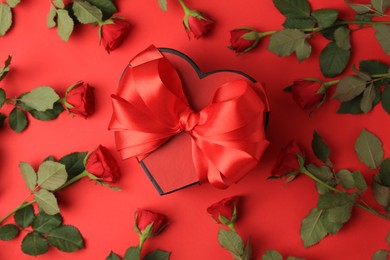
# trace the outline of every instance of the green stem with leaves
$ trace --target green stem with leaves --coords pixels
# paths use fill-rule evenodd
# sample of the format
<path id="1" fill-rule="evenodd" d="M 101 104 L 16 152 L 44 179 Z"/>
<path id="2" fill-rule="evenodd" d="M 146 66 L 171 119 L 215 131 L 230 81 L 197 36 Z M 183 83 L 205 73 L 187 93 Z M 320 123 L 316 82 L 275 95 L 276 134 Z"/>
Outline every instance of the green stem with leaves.
<path id="1" fill-rule="evenodd" d="M 390 78 L 390 74 L 373 74 L 375 75 L 371 75 L 371 77 L 374 78 L 366 83 L 368 84 L 381 80 L 388 78 Z M 326 89 L 327 88 L 334 85 L 338 84 L 341 81 L 339 80 L 334 80 L 332 81 L 324 82 L 323 85 Z"/>
<path id="2" fill-rule="evenodd" d="M 317 177 L 312 173 L 306 169 L 307 168 L 303 166 L 300 170 L 300 172 L 304 174 L 313 180 L 317 183 L 321 185 L 334 192 L 339 193 L 348 193 L 335 188 L 323 181 Z M 379 217 L 384 219 L 390 221 L 390 217 L 382 214 L 376 211 L 376 210 L 369 206 L 365 206 L 368 205 L 364 202 L 361 202 L 355 201 L 355 206 L 356 206 Z"/>

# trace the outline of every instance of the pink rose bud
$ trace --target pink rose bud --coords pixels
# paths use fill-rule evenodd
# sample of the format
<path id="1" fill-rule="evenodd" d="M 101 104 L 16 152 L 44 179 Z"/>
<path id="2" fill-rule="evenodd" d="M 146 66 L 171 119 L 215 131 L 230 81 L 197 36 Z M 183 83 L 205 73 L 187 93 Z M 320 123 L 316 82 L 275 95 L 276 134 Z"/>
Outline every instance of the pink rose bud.
<path id="1" fill-rule="evenodd" d="M 262 37 L 260 33 L 259 33 L 255 30 L 251 28 L 239 28 L 230 31 L 231 36 L 230 40 L 231 46 L 228 47 L 233 50 L 238 54 L 244 53 L 249 51 L 256 47 L 258 44 L 261 37 Z"/>
<path id="2" fill-rule="evenodd" d="M 135 223 L 134 227 L 137 233 L 145 238 L 148 238 L 156 235 L 160 233 L 168 224 L 167 218 L 164 215 L 147 210 L 138 208 L 135 214 Z"/>
<path id="3" fill-rule="evenodd" d="M 282 150 L 277 159 L 273 169 L 271 172 L 271 175 L 276 176 L 282 176 L 286 175 L 290 173 L 296 173 L 300 170 L 300 166 L 299 164 L 297 155 L 303 157 L 303 153 L 301 149 L 298 145 L 295 140 L 291 140 Z"/>
<path id="4" fill-rule="evenodd" d="M 85 167 L 87 172 L 97 177 L 99 181 L 110 182 L 115 182 L 119 178 L 120 174 L 119 168 L 117 163 L 115 159 L 111 154 L 108 149 L 101 145 L 99 145 L 94 151 L 89 154 L 86 160 Z"/>
<path id="5" fill-rule="evenodd" d="M 129 33 L 130 29 L 131 26 L 129 22 L 123 19 L 115 17 L 114 17 L 102 24 L 101 33 L 101 41 L 104 47 L 108 53 L 118 48 L 124 41 L 127 37 Z"/>
<path id="6" fill-rule="evenodd" d="M 316 81 L 306 80 L 298 80 L 293 83 L 292 88 L 292 96 L 294 100 L 299 106 L 300 108 L 305 109 L 310 109 L 321 101 L 324 95 L 318 93 L 322 86 L 321 82 Z"/>
<path id="7" fill-rule="evenodd" d="M 81 81 L 73 85 L 67 89 L 65 97 L 65 105 L 70 112 L 77 115 L 81 116 L 84 118 L 86 118 L 93 114 L 95 109 L 95 102 L 94 98 L 93 87 L 90 87 L 86 82 Z"/>
<path id="8" fill-rule="evenodd" d="M 188 26 L 186 27 L 188 31 L 192 32 L 192 33 L 196 39 L 198 39 L 203 36 L 204 36 L 209 33 L 209 32 L 213 26 L 214 22 L 205 14 L 201 13 L 197 11 L 193 11 L 196 13 L 191 14 L 193 15 L 188 16 L 188 23 L 187 21 Z"/>
<path id="9" fill-rule="evenodd" d="M 217 223 L 225 225 L 229 225 L 232 224 L 236 221 L 237 217 L 237 206 L 239 199 L 239 197 L 235 196 L 227 198 L 226 198 L 212 205 L 208 208 L 207 207 L 207 211 Z"/>

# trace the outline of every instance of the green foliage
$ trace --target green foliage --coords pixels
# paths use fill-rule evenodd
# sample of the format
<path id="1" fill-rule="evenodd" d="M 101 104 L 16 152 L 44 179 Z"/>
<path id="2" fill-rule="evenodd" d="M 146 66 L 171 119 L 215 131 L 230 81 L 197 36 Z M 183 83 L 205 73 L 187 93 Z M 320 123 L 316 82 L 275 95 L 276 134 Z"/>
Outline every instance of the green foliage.
<path id="1" fill-rule="evenodd" d="M 326 28 L 332 25 L 337 21 L 338 17 L 338 11 L 334 9 L 319 9 L 312 12 L 312 15 L 316 20 L 318 24 L 321 29 Z"/>
<path id="2" fill-rule="evenodd" d="M 262 259 L 263 260 L 283 260 L 283 257 L 278 251 L 274 250 L 268 250 L 263 254 Z"/>
<path id="3" fill-rule="evenodd" d="M 118 12 L 118 10 L 113 0 L 85 0 L 88 2 L 92 5 L 98 7 L 96 8 L 100 9 L 103 14 L 103 20 L 105 20 L 109 18 L 113 15 Z"/>
<path id="4" fill-rule="evenodd" d="M 57 15 L 57 11 L 54 5 L 51 4 L 50 6 L 50 10 L 47 16 L 47 24 L 48 28 L 53 28 L 57 25 L 56 20 L 55 21 Z"/>
<path id="5" fill-rule="evenodd" d="M 378 175 L 374 175 L 374 180 L 372 184 L 372 191 L 375 199 L 378 203 L 379 204 L 386 208 L 388 208 L 390 205 L 390 187 L 388 187 L 382 184 Z"/>
<path id="6" fill-rule="evenodd" d="M 169 260 L 170 254 L 170 252 L 163 251 L 158 249 L 155 250 L 147 254 L 143 259 L 146 260 Z"/>
<path id="7" fill-rule="evenodd" d="M 6 0 L 6 2 L 11 8 L 15 8 L 21 1 L 22 0 Z"/>
<path id="8" fill-rule="evenodd" d="M 25 228 L 31 225 L 35 217 L 33 205 L 29 205 L 16 211 L 14 215 L 14 218 L 17 225 L 23 228 Z"/>
<path id="9" fill-rule="evenodd" d="M 74 13 L 77 18 L 78 21 L 83 24 L 88 24 L 101 22 L 103 18 L 103 15 L 100 9 L 86 1 L 78 0 L 73 0 L 73 6 L 72 6 Z"/>
<path id="10" fill-rule="evenodd" d="M 37 180 L 37 184 L 42 188 L 48 190 L 53 191 L 59 188 L 66 182 L 67 178 L 67 173 L 64 165 L 60 163 L 51 161 L 44 161 L 39 167 L 37 174 L 38 178 Z"/>
<path id="11" fill-rule="evenodd" d="M 78 250 L 84 248 L 84 241 L 82 236 L 78 229 L 73 226 L 67 225 L 63 225 L 59 227 L 52 230 L 47 234 L 47 238 L 50 245 L 55 247 L 60 250 L 64 252 L 73 252 Z"/>
<path id="12" fill-rule="evenodd" d="M 0 226 L 0 240 L 6 241 L 11 240 L 16 237 L 19 233 L 19 231 L 18 227 L 12 224 L 5 224 L 7 225 Z"/>
<path id="13" fill-rule="evenodd" d="M 316 208 L 313 208 L 309 213 L 303 220 L 301 225 L 300 234 L 303 241 L 305 247 L 308 247 L 318 243 L 319 242 L 326 236 L 328 232 L 327 230 L 324 226 L 321 220 L 321 215 L 322 215 L 324 211 Z"/>
<path id="14" fill-rule="evenodd" d="M 34 169 L 33 168 L 30 164 L 25 162 L 21 162 L 19 165 L 21 172 L 26 183 L 28 189 L 32 191 L 36 189 L 35 188 L 37 183 L 37 176 Z"/>
<path id="15" fill-rule="evenodd" d="M 4 3 L 0 3 L 0 37 L 5 35 L 6 33 L 10 28 L 12 24 L 12 13 L 11 8 L 8 4 Z"/>
<path id="16" fill-rule="evenodd" d="M 366 86 L 366 81 L 356 76 L 344 76 L 339 82 L 337 86 L 336 91 L 333 97 L 337 99 L 342 102 L 350 101 L 359 95 L 365 90 Z"/>
<path id="17" fill-rule="evenodd" d="M 47 234 L 54 229 L 60 226 L 61 225 L 63 220 L 61 215 L 60 214 L 50 215 L 46 214 L 44 211 L 40 211 L 33 221 L 32 226 L 33 229 L 43 234 Z"/>
<path id="18" fill-rule="evenodd" d="M 372 259 L 373 260 L 388 260 L 389 251 L 387 250 L 379 250 L 377 251 L 376 251 Z"/>
<path id="19" fill-rule="evenodd" d="M 13 130 L 18 133 L 22 132 L 28 125 L 28 120 L 26 114 L 20 109 L 15 107 L 11 112 L 8 118 L 8 122 L 12 130 Z"/>
<path id="20" fill-rule="evenodd" d="M 330 42 L 322 51 L 320 57 L 320 67 L 322 74 L 326 77 L 334 77 L 338 75 L 343 72 L 347 65 L 349 61 L 350 55 L 350 50 L 346 50 L 339 48 L 339 46 L 334 42 Z"/>
<path id="21" fill-rule="evenodd" d="M 64 41 L 68 41 L 69 38 L 74 28 L 74 22 L 72 18 L 70 16 L 68 11 L 64 9 L 60 9 L 58 10 L 57 11 L 57 26 L 58 28 L 57 32 L 60 38 Z"/>
<path id="22" fill-rule="evenodd" d="M 306 0 L 273 0 L 273 2 L 276 8 L 287 18 L 295 18 L 300 19 L 309 18 L 310 16 L 310 6 L 308 1 Z"/>
<path id="23" fill-rule="evenodd" d="M 167 0 L 158 0 L 158 2 L 159 6 L 162 11 L 167 12 Z"/>
<path id="24" fill-rule="evenodd" d="M 112 251 L 110 253 L 106 258 L 106 260 L 121 260 L 121 259 L 117 254 Z"/>
<path id="25" fill-rule="evenodd" d="M 387 158 L 381 163 L 379 171 L 379 175 L 378 175 L 382 184 L 388 187 L 390 187 L 390 158 Z"/>
<path id="26" fill-rule="evenodd" d="M 76 152 L 66 155 L 59 160 L 59 163 L 65 165 L 68 176 L 67 180 L 69 180 L 83 172 L 85 170 L 84 161 L 85 158 L 87 154 L 87 152 Z"/>
<path id="27" fill-rule="evenodd" d="M 390 55 L 390 27 L 386 25 L 382 24 L 376 24 L 378 25 L 374 25 L 375 32 L 375 36 L 383 50 L 386 54 Z"/>
<path id="28" fill-rule="evenodd" d="M 8 57 L 4 63 L 4 66 L 0 68 L 0 81 L 3 80 L 10 70 L 9 66 L 10 66 L 12 58 L 12 56 L 8 55 Z M 4 95 L 5 97 L 5 92 Z M 1 28 L 1 24 L 0 26 Z"/>
<path id="29" fill-rule="evenodd" d="M 130 247 L 127 249 L 123 258 L 123 260 L 127 260 L 140 259 L 140 251 L 138 246 L 134 247 Z"/>
<path id="30" fill-rule="evenodd" d="M 343 50 L 348 50 L 351 48 L 350 37 L 350 29 L 349 29 L 345 27 L 340 27 L 336 29 L 334 33 L 335 41 L 338 47 Z"/>
<path id="31" fill-rule="evenodd" d="M 59 100 L 59 97 L 54 90 L 50 87 L 46 86 L 42 86 L 34 89 L 30 92 L 27 93 L 20 98 L 20 101 L 31 108 L 36 110 L 39 111 L 45 111 L 49 109 L 53 109 L 53 106 L 55 102 Z"/>
<path id="32" fill-rule="evenodd" d="M 321 136 L 315 131 L 313 133 L 312 145 L 312 149 L 317 158 L 321 160 L 323 163 L 327 163 L 329 162 L 329 158 L 330 150 L 329 148 L 323 140 Z"/>
<path id="33" fill-rule="evenodd" d="M 389 114 L 390 114 L 390 85 L 387 85 L 384 90 L 383 94 L 382 95 L 382 106 L 385 111 Z"/>
<path id="34" fill-rule="evenodd" d="M 33 256 L 35 256 L 43 254 L 47 252 L 49 247 L 46 238 L 41 235 L 40 233 L 34 231 L 32 232 L 27 234 L 24 238 L 22 242 L 22 251 L 26 254 Z"/>
<path id="35" fill-rule="evenodd" d="M 62 104 L 58 101 L 54 103 L 53 109 L 49 109 L 44 111 L 40 111 L 33 109 L 29 109 L 28 111 L 35 119 L 43 121 L 48 121 L 56 119 L 64 110 Z"/>
<path id="36" fill-rule="evenodd" d="M 44 189 L 42 189 L 34 193 L 34 197 L 39 207 L 46 213 L 50 215 L 54 215 L 60 212 L 58 205 L 57 200 L 54 194 Z"/>
<path id="37" fill-rule="evenodd" d="M 221 228 L 218 233 L 218 240 L 220 245 L 224 248 L 231 252 L 234 258 L 235 257 L 243 255 L 244 251 L 244 243 L 240 236 L 235 232 L 230 230 L 226 230 Z"/>
<path id="38" fill-rule="evenodd" d="M 355 143 L 355 151 L 360 161 L 367 165 L 371 169 L 376 169 L 382 163 L 383 159 L 384 153 L 380 139 L 370 132 L 364 129 L 363 129 L 360 134 Z"/>

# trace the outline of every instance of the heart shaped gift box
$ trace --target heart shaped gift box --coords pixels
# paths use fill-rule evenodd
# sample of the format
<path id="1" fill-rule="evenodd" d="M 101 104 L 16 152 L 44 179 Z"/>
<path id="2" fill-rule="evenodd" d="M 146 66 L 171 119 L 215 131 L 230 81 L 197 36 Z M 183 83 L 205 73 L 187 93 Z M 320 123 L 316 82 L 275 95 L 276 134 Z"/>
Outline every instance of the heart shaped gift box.
<path id="1" fill-rule="evenodd" d="M 203 73 L 189 57 L 176 50 L 151 46 L 136 56 L 125 69 L 116 95 L 112 95 L 113 107 L 114 112 L 108 129 L 115 131 L 116 145 L 123 158 L 136 157 L 161 196 L 207 180 L 213 185 L 219 188 L 224 188 L 240 179 L 256 166 L 268 145 L 265 135 L 265 127 L 268 116 L 269 106 L 263 86 L 244 73 L 230 70 L 221 70 Z"/>

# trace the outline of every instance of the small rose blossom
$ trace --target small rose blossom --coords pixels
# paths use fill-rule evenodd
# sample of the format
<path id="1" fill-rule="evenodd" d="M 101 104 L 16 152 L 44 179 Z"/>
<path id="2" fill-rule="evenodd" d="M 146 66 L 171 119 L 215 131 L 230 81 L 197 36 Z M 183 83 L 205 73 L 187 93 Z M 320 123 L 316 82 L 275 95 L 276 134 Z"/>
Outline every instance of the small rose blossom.
<path id="1" fill-rule="evenodd" d="M 240 28 L 229 31 L 231 35 L 230 42 L 231 44 L 229 48 L 233 50 L 238 54 L 250 51 L 251 50 L 257 46 L 260 38 L 258 35 L 256 30 L 249 28 Z M 245 39 L 245 37 L 249 35 L 253 36 L 250 38 L 252 39 Z"/>
<path id="2" fill-rule="evenodd" d="M 192 33 L 196 39 L 198 39 L 208 34 L 212 27 L 213 27 L 214 21 L 209 18 L 206 14 L 196 11 L 191 11 L 190 15 L 186 15 L 183 21 L 187 32 L 192 32 Z"/>
<path id="3" fill-rule="evenodd" d="M 299 171 L 300 167 L 297 155 L 299 155 L 303 158 L 303 153 L 301 149 L 298 145 L 295 140 L 291 140 L 288 144 L 288 145 L 283 148 L 277 159 L 273 169 L 270 173 L 274 176 L 283 176 L 290 173 Z"/>
<path id="4" fill-rule="evenodd" d="M 298 80 L 293 82 L 292 89 L 292 96 L 294 100 L 299 106 L 300 108 L 305 109 L 310 109 L 321 101 L 323 97 L 323 94 L 318 94 L 318 92 L 321 88 L 322 87 L 321 83 L 317 81 L 303 80 Z"/>
<path id="5" fill-rule="evenodd" d="M 138 234 L 147 238 L 154 236 L 160 233 L 168 224 L 167 218 L 164 215 L 147 210 L 143 209 L 137 209 L 136 213 L 135 214 L 135 229 Z M 147 232 L 147 227 L 152 224 L 153 225 L 149 233 L 145 233 Z"/>
<path id="6" fill-rule="evenodd" d="M 239 201 L 239 197 L 235 196 L 227 198 L 226 198 L 216 203 L 215 203 L 208 208 L 207 207 L 207 211 L 217 223 L 225 225 L 228 225 L 234 223 L 237 217 L 237 205 Z M 226 223 L 224 220 L 225 218 L 227 221 Z M 222 218 L 222 223 L 221 221 Z"/>
<path id="7" fill-rule="evenodd" d="M 95 102 L 94 98 L 93 87 L 90 87 L 86 82 L 80 81 L 74 85 L 69 88 L 66 92 L 65 99 L 65 104 L 69 111 L 74 114 L 81 116 L 84 118 L 86 118 L 93 114 L 95 109 Z"/>
<path id="8" fill-rule="evenodd" d="M 100 180 L 106 182 L 115 182 L 119 178 L 120 174 L 119 168 L 117 163 L 115 159 L 111 154 L 107 148 L 101 145 L 99 145 L 94 151 L 89 154 L 86 160 L 85 167 L 87 172 L 95 176 Z"/>
<path id="9" fill-rule="evenodd" d="M 102 25 L 101 32 L 101 41 L 104 47 L 108 53 L 120 47 L 129 34 L 130 28 L 131 26 L 129 22 L 123 19 L 115 17 L 111 18 L 112 23 L 106 23 Z"/>

